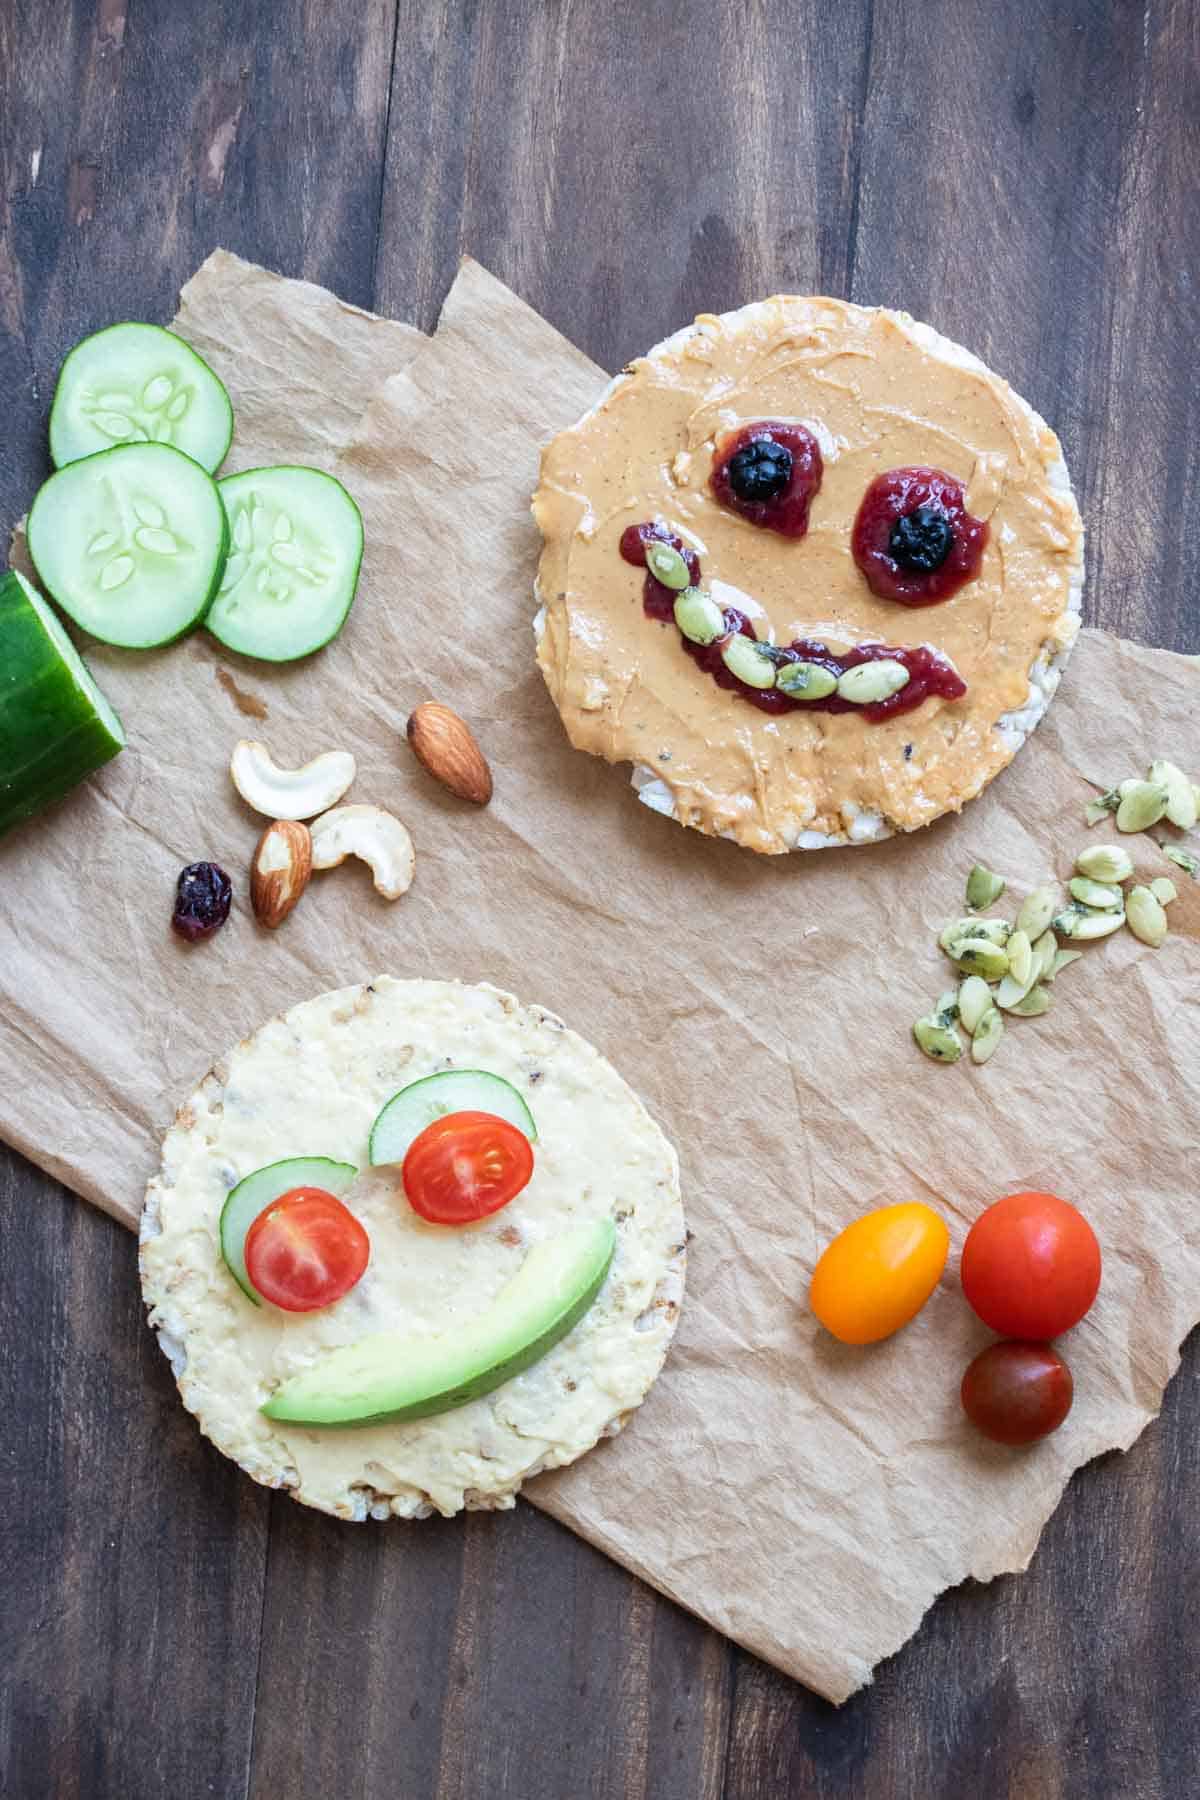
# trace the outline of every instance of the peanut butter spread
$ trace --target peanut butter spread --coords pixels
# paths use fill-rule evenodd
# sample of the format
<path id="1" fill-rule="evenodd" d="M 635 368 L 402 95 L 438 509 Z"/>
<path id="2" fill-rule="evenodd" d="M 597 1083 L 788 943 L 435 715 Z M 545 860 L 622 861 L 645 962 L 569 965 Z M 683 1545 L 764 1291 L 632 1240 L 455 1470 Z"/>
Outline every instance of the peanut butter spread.
<path id="1" fill-rule="evenodd" d="M 1030 407 L 976 358 L 905 315 L 822 298 L 777 297 L 721 317 L 706 314 L 618 376 L 593 410 L 545 448 L 533 511 L 545 541 L 539 572 L 538 661 L 573 745 L 614 762 L 631 761 L 646 800 L 697 829 L 770 853 L 914 830 L 963 805 L 1007 764 L 1043 711 L 1076 630 L 1082 575 L 1082 528 L 1057 439 Z M 860 714 L 793 711 L 772 717 L 720 687 L 685 653 L 677 629 L 642 612 L 643 575 L 617 552 L 624 527 L 656 518 L 664 521 L 702 558 L 703 584 L 720 604 L 748 613 L 761 640 L 821 640 L 837 651 L 874 640 L 897 646 L 928 644 L 952 661 L 968 688 L 957 702 L 933 697 L 905 714 L 873 724 Z M 990 526 L 980 574 L 946 601 L 919 609 L 875 597 L 851 558 L 851 528 L 868 483 L 888 469 L 932 464 L 965 484 L 967 509 Z M 825 466 L 805 537 L 790 540 L 719 505 L 708 486 L 717 438 L 761 418 L 801 423 L 819 439 Z"/>

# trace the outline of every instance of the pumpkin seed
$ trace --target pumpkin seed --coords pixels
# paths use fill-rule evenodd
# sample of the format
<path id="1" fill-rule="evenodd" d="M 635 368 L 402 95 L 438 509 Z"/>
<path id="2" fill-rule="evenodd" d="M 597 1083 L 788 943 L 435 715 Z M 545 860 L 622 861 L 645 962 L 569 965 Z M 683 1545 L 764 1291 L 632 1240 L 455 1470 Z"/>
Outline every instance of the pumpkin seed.
<path id="1" fill-rule="evenodd" d="M 708 593 L 698 587 L 689 587 L 675 600 L 673 608 L 675 622 L 682 635 L 690 641 L 703 646 L 709 645 L 725 634 L 726 628 L 723 610 Z"/>
<path id="2" fill-rule="evenodd" d="M 799 661 L 783 664 L 776 672 L 776 687 L 792 699 L 813 700 L 827 697 L 837 689 L 839 679 L 830 669 L 810 662 Z"/>
<path id="3" fill-rule="evenodd" d="M 1123 897 L 1120 888 L 1109 886 L 1082 876 L 1076 876 L 1069 883 L 1069 890 L 1073 898 L 1085 907 L 1101 911 L 1113 910 L 1121 906 Z"/>
<path id="4" fill-rule="evenodd" d="M 1122 784 L 1124 791 L 1116 815 L 1117 828 L 1123 832 L 1134 833 L 1145 831 L 1158 822 L 1166 813 L 1168 796 L 1166 787 L 1161 784 L 1136 781 Z"/>
<path id="5" fill-rule="evenodd" d="M 1165 856 L 1193 878 L 1200 878 L 1200 859 L 1178 846 L 1163 846 Z"/>
<path id="6" fill-rule="evenodd" d="M 960 944 L 952 959 L 963 974 L 978 974 L 986 980 L 998 980 L 1007 974 L 1009 965 L 1008 953 L 1003 947 L 982 939 L 965 939 Z"/>
<path id="7" fill-rule="evenodd" d="M 1033 945 L 1034 954 L 1038 961 L 1038 979 L 1048 979 L 1056 958 L 1059 953 L 1056 939 L 1052 930 L 1047 930 Z M 1077 952 L 1071 955 L 1081 954 Z"/>
<path id="8" fill-rule="evenodd" d="M 651 542 L 645 546 L 645 563 L 652 575 L 663 585 L 675 591 L 684 591 L 690 584 L 690 576 L 687 563 L 683 555 L 672 546 L 661 542 Z"/>
<path id="9" fill-rule="evenodd" d="M 1151 763 L 1147 780 L 1166 789 L 1165 817 L 1180 830 L 1190 830 L 1197 824 L 1197 805 L 1192 783 L 1175 764 L 1161 759 Z"/>
<path id="10" fill-rule="evenodd" d="M 1004 976 L 995 992 L 995 1004 L 1003 1010 L 1011 1011 L 1022 1002 L 1037 983 L 1038 971 L 1031 970 L 1025 980 L 1019 981 L 1011 974 Z"/>
<path id="11" fill-rule="evenodd" d="M 1000 919 L 965 917 L 947 923 L 939 937 L 939 946 L 953 957 L 955 942 L 967 938 L 977 938 L 1003 946 L 1007 941 L 1012 929 L 1007 920 Z"/>
<path id="12" fill-rule="evenodd" d="M 991 991 L 987 984 L 980 976 L 971 975 L 964 980 L 957 991 L 957 1013 L 965 1029 L 974 1036 L 983 1017 L 993 1006 Z"/>
<path id="13" fill-rule="evenodd" d="M 1178 891 L 1174 882 L 1165 877 L 1159 877 L 1152 880 L 1149 884 L 1150 891 L 1162 906 L 1166 906 L 1178 898 Z"/>
<path id="14" fill-rule="evenodd" d="M 1012 933 L 1007 944 L 1007 952 L 1009 957 L 1010 973 L 1014 979 L 1023 983 L 1032 980 L 1035 974 L 1032 945 L 1028 936 L 1025 932 L 1018 930 Z M 1038 966 L 1040 969 L 1040 952 Z"/>
<path id="15" fill-rule="evenodd" d="M 1122 846 L 1102 844 L 1090 847 L 1080 854 L 1076 861 L 1075 867 L 1079 875 L 1101 883 L 1121 883 L 1134 874 L 1133 861 Z"/>
<path id="16" fill-rule="evenodd" d="M 1041 978 L 1043 982 L 1053 982 L 1060 971 L 1073 962 L 1082 958 L 1083 953 L 1077 950 L 1065 949 L 1058 949 L 1048 970 L 1044 972 Z"/>
<path id="17" fill-rule="evenodd" d="M 1025 1017 L 1036 1017 L 1041 1016 L 1050 1010 L 1052 1003 L 1052 996 L 1046 992 L 1044 988 L 1039 985 L 1034 987 L 1023 999 L 1009 1008 L 1010 1012 L 1016 1016 Z"/>
<path id="18" fill-rule="evenodd" d="M 976 911 L 982 911 L 994 903 L 1005 890 L 1007 884 L 1005 879 L 977 863 L 971 870 L 966 882 L 966 905 Z"/>
<path id="19" fill-rule="evenodd" d="M 971 1047 L 971 1056 L 974 1063 L 982 1065 L 989 1059 L 998 1046 L 1005 1029 L 1003 1017 L 995 1006 L 989 1006 L 980 1019 L 975 1030 Z"/>
<path id="20" fill-rule="evenodd" d="M 1059 894 L 1056 886 L 1047 884 L 1039 887 L 1028 895 L 1017 914 L 1016 929 L 1024 931 L 1031 941 L 1041 937 L 1047 930 L 1058 907 Z"/>
<path id="21" fill-rule="evenodd" d="M 1162 905 L 1148 887 L 1138 885 L 1130 890 L 1126 903 L 1126 923 L 1135 937 L 1151 947 L 1158 948 L 1167 935 L 1168 925 L 1166 915 Z"/>
<path id="22" fill-rule="evenodd" d="M 883 658 L 856 665 L 843 673 L 837 681 L 837 691 L 840 697 L 855 704 L 871 704 L 883 701 L 898 693 L 909 681 L 911 672 L 895 659 Z"/>
<path id="23" fill-rule="evenodd" d="M 1059 935 L 1081 941 L 1090 941 L 1104 937 L 1119 929 L 1124 921 L 1124 910 L 1095 912 L 1076 905 L 1065 910 L 1056 916 L 1052 922 L 1053 928 Z"/>
<path id="24" fill-rule="evenodd" d="M 947 1063 L 956 1062 L 962 1055 L 963 1045 L 958 1033 L 951 1027 L 942 1025 L 936 1017 L 931 1015 L 917 1020 L 912 1027 L 914 1039 L 925 1055 L 934 1060 Z"/>
<path id="25" fill-rule="evenodd" d="M 775 665 L 767 647 L 737 632 L 722 645 L 720 653 L 725 666 L 739 679 L 755 689 L 766 689 L 775 685 Z"/>

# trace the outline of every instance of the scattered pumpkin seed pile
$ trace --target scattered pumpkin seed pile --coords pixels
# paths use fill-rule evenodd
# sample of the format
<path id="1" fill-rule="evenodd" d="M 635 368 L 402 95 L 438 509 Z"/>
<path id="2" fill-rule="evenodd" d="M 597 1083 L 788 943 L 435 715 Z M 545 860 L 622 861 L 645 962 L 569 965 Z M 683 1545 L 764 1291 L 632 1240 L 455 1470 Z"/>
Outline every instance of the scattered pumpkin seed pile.
<path id="1" fill-rule="evenodd" d="M 1014 920 L 979 916 L 998 901 L 1007 888 L 1006 879 L 979 864 L 972 869 L 966 883 L 967 916 L 948 922 L 937 941 L 962 978 L 958 986 L 941 995 L 933 1012 L 917 1020 L 912 1029 L 916 1043 L 929 1059 L 949 1064 L 959 1060 L 965 1048 L 957 1026 L 968 1032 L 972 1061 L 983 1065 L 995 1051 L 1005 1031 L 1005 1016 L 1038 1017 L 1051 1009 L 1050 984 L 1082 951 L 1060 946 L 1060 939 L 1081 943 L 1109 936 L 1124 925 L 1144 944 L 1157 949 L 1168 935 L 1166 908 L 1178 895 L 1173 881 L 1163 877 L 1124 888 L 1134 875 L 1133 860 L 1121 845 L 1099 844 L 1084 850 L 1077 859 L 1065 906 L 1058 883 L 1040 885 L 1024 899 Z M 1159 759 L 1152 764 L 1145 780 L 1124 781 L 1087 807 L 1088 826 L 1113 815 L 1119 831 L 1144 832 L 1164 819 L 1183 831 L 1194 828 L 1200 815 L 1200 792 L 1175 765 Z M 1193 878 L 1200 877 L 1200 859 L 1178 845 L 1159 844 L 1165 855 Z"/>

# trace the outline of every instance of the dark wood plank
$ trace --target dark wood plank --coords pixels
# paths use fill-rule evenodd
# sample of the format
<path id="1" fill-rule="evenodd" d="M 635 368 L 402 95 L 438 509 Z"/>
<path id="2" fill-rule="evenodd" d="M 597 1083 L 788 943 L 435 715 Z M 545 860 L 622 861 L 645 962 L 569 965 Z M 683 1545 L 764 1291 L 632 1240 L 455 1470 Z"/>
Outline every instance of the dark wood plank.
<path id="1" fill-rule="evenodd" d="M 9 400 L 0 523 L 24 509 L 40 468 L 42 418 L 56 360 L 78 332 L 126 309 L 167 317 L 177 284 L 215 241 L 430 326 L 461 249 L 477 255 L 606 366 L 614 367 L 691 314 L 789 286 L 905 305 L 986 354 L 1062 432 L 1091 526 L 1091 617 L 1160 642 L 1198 648 L 1194 383 L 1197 14 L 1181 0 L 1020 0 L 1004 9 L 975 0 L 813 0 L 787 7 L 713 0 L 673 9 L 562 0 L 399 0 L 386 159 L 393 6 L 224 0 L 199 12 L 160 0 L 36 6 L 0 7 L 0 372 Z M 722 1640 L 528 1508 L 510 1516 L 353 1531 L 258 1493 L 202 1445 L 141 1326 L 129 1241 L 10 1158 L 0 1188 L 0 1386 L 8 1403 L 0 1529 L 7 1583 L 0 1710 L 0 1788 L 22 1794 L 348 1793 L 434 1800 L 812 1796 L 1192 1800 L 1200 1751 L 1197 1715 L 1200 1409 L 1195 1343 L 1157 1424 L 1133 1451 L 1078 1476 L 1025 1577 L 949 1595 L 871 1689 L 837 1712 Z M 262 1659 L 250 1742 L 261 1605 Z"/>

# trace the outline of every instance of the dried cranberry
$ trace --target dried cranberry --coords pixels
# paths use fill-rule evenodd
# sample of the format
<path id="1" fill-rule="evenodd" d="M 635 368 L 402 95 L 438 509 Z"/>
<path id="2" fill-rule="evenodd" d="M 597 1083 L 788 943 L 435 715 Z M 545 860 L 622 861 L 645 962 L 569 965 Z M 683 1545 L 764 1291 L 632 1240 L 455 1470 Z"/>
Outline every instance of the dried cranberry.
<path id="1" fill-rule="evenodd" d="M 171 924 L 176 933 L 191 943 L 212 936 L 227 920 L 231 908 L 232 888 L 230 877 L 218 866 L 209 862 L 200 862 L 185 866 L 178 879 L 177 898 Z"/>
<path id="2" fill-rule="evenodd" d="M 718 502 L 753 523 L 797 539 L 807 532 L 809 507 L 823 479 L 823 459 L 817 440 L 804 426 L 769 420 L 746 425 L 720 442 L 709 483 Z"/>
<path id="3" fill-rule="evenodd" d="M 988 535 L 988 524 L 967 513 L 962 484 L 942 471 L 924 466 L 894 469 L 875 478 L 866 491 L 854 524 L 850 546 L 857 566 L 875 595 L 910 606 L 923 606 L 945 600 L 978 575 Z"/>

